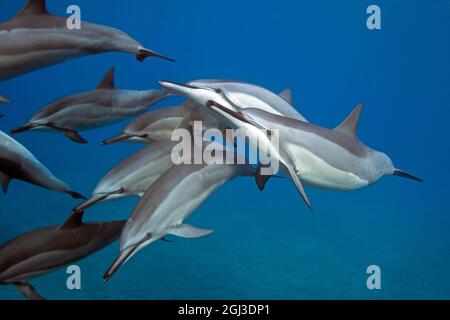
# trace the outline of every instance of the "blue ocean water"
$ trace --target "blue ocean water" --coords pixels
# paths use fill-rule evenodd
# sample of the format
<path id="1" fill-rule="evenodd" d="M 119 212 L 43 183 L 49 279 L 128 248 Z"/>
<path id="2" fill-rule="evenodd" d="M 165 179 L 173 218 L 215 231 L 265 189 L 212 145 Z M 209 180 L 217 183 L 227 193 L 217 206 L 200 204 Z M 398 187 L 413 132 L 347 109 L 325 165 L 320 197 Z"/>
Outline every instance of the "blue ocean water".
<path id="1" fill-rule="evenodd" d="M 288 87 L 292 89 L 296 108 L 312 122 L 334 128 L 359 102 L 364 105 L 359 131 L 360 140 L 388 154 L 399 168 L 412 172 L 426 180 L 422 184 L 396 177 L 385 177 L 373 186 L 357 191 L 343 193 L 306 188 L 315 210 L 308 210 L 289 181 L 274 179 L 262 194 L 248 177 L 229 182 L 192 216 L 188 223 L 216 230 L 211 236 L 195 240 L 176 238 L 174 243 L 157 242 L 136 255 L 106 285 L 100 278 L 117 254 L 117 243 L 80 262 L 82 273 L 82 290 L 69 291 L 66 286 L 67 273 L 62 269 L 31 281 L 41 294 L 50 299 L 444 299 L 450 298 L 450 187 L 448 125 L 450 113 L 450 0 L 385 1 L 260 1 L 161 1 L 77 0 L 84 20 L 120 28 L 150 48 L 177 59 L 177 64 L 154 58 L 139 64 L 131 55 L 112 53 L 78 59 L 0 83 L 0 92 L 14 101 L 0 107 L 5 116 L 0 122 L 0 129 L 7 131 L 24 123 L 39 108 L 58 98 L 95 87 L 109 67 L 116 65 L 116 85 L 123 88 L 142 89 L 158 88 L 157 81 L 163 79 L 181 82 L 203 78 L 230 78 L 256 83 L 277 92 Z M 15 136 L 58 176 L 83 193 L 89 194 L 99 179 L 116 164 L 143 146 L 135 144 L 100 145 L 101 141 L 120 132 L 126 122 L 82 133 L 91 143 L 79 146 L 58 134 L 34 132 Z M 0 194 L 0 243 L 35 228 L 62 223 L 77 203 L 66 195 L 51 192 L 14 180 L 7 195 Z M 125 219 L 139 199 L 131 198 L 99 205 L 85 215 L 89 221 Z M 366 7 L 376 3 L 382 11 L 382 30 L 367 30 Z M 373 264 L 381 266 L 382 290 L 368 290 L 366 268 Z M 15 15 L 24 1 L 0 1 L 0 20 L 4 21 Z M 49 10 L 62 16 L 73 2 L 48 0 Z M 21 295 L 12 287 L 0 285 L 0 299 L 20 299 Z M 178 104 L 181 100 L 169 99 L 156 107 Z"/>

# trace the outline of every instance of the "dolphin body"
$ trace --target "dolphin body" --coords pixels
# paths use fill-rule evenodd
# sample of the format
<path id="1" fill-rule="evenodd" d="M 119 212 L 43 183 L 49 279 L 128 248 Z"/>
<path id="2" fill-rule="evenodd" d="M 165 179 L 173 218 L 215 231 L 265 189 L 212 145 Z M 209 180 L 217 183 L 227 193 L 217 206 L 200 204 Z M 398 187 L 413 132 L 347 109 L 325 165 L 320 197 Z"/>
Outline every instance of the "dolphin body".
<path id="1" fill-rule="evenodd" d="M 73 213 L 63 225 L 38 229 L 22 235 L 8 242 L 0 247 L 0 285 L 15 285 L 20 292 L 29 299 L 38 300 L 43 299 L 28 282 L 31 279 L 73 263 L 98 251 L 118 239 L 126 221 L 119 221 L 88 223 L 82 223 L 83 213 Z"/>
<path id="2" fill-rule="evenodd" d="M 254 169 L 246 165 L 206 164 L 185 164 L 174 166 L 161 176 L 147 191 L 133 212 L 122 231 L 120 243 L 120 253 L 104 276 L 104 281 L 109 280 L 118 269 L 135 254 L 140 250 L 159 239 L 163 239 L 168 234 L 186 238 L 197 238 L 205 236 L 214 231 L 201 229 L 183 223 L 196 210 L 220 187 L 227 181 L 239 176 L 254 176 Z"/>
<path id="3" fill-rule="evenodd" d="M 139 151 L 127 159 L 123 161 L 113 169 L 99 181 L 92 194 L 91 198 L 74 209 L 74 211 L 82 211 L 95 204 L 101 202 L 134 195 L 138 195 L 142 197 L 145 192 L 160 176 L 174 165 L 171 158 L 171 152 L 173 148 L 177 143 L 169 141 L 159 141 Z"/>
<path id="4" fill-rule="evenodd" d="M 307 121 L 304 116 L 299 113 L 293 106 L 292 101 L 292 94 L 290 89 L 285 89 L 278 95 L 262 87 L 253 84 L 231 80 L 223 80 L 214 79 L 210 80 L 197 80 L 188 82 L 186 85 L 182 85 L 166 81 L 160 81 L 161 85 L 173 93 L 188 96 L 200 106 L 203 107 L 208 100 L 218 99 L 218 97 L 228 102 L 229 107 L 233 106 L 234 111 L 241 111 L 246 108 L 255 108 L 279 115 L 288 117 L 304 121 Z M 194 92 L 197 88 L 197 93 Z"/>
<path id="5" fill-rule="evenodd" d="M 80 194 L 70 190 L 67 184 L 66 184 L 57 178 L 42 164 L 21 144 L 0 130 L 0 181 L 4 192 L 6 193 L 11 179 L 18 179 L 54 191 L 67 193 L 76 199 L 86 199 Z"/>
<path id="6" fill-rule="evenodd" d="M 28 123 L 11 131 L 13 134 L 31 130 L 49 130 L 61 132 L 74 141 L 78 143 L 88 143 L 85 139 L 79 135 L 78 131 L 95 128 L 118 122 L 131 116 L 141 114 L 151 106 L 166 98 L 168 93 L 164 90 L 149 90 L 143 91 L 116 89 L 114 82 L 114 68 L 111 68 L 106 74 L 96 89 L 86 92 L 74 94 L 54 102 L 45 107 L 35 114 Z"/>
<path id="7" fill-rule="evenodd" d="M 361 109 L 359 105 L 346 120 L 334 130 L 323 128 L 298 119 L 291 118 L 265 111 L 260 107 L 233 105 L 244 101 L 238 101 L 233 95 L 229 96 L 222 91 L 205 85 L 179 85 L 172 83 L 162 82 L 163 86 L 171 90 L 187 96 L 218 114 L 218 118 L 235 128 L 243 128 L 250 137 L 256 137 L 249 142 L 257 141 L 270 151 L 273 161 L 279 161 L 282 173 L 291 177 L 306 204 L 311 208 L 311 204 L 303 188 L 303 182 L 316 186 L 334 190 L 352 190 L 372 184 L 384 175 L 393 174 L 421 181 L 421 179 L 395 168 L 387 155 L 372 149 L 360 142 L 356 135 L 356 129 Z M 273 146 L 263 130 L 272 130 L 279 129 L 280 137 L 280 147 Z M 264 181 L 268 176 L 257 175 L 260 181 Z M 253 144 L 254 149 L 259 147 Z M 251 99 L 246 100 L 250 103 Z"/>
<path id="8" fill-rule="evenodd" d="M 248 107 L 234 105 L 232 101 L 237 101 L 240 95 L 239 93 L 229 96 L 221 89 L 207 87 L 208 81 L 202 81 L 199 85 L 193 82 L 186 85 L 182 85 L 165 81 L 160 81 L 160 84 L 170 92 L 186 96 L 195 101 L 197 105 L 207 110 L 208 113 L 224 126 L 239 129 L 245 129 L 248 140 L 252 148 L 256 150 L 261 146 L 271 155 L 272 161 L 281 165 L 281 172 L 292 179 L 299 193 L 307 205 L 311 208 L 311 204 L 304 190 L 303 185 L 294 166 L 294 162 L 285 148 L 278 148 L 272 144 L 266 133 L 260 130 L 264 128 L 243 118 L 242 114 Z M 272 105 L 268 105 L 264 100 L 256 98 L 252 99 L 250 93 L 245 93 L 246 98 L 245 101 L 253 101 L 259 110 L 271 110 L 270 114 L 289 111 L 296 112 L 290 104 L 286 107 L 281 107 L 277 104 Z M 262 176 L 259 171 L 257 175 L 257 183 L 260 188 L 271 175 Z M 287 101 L 279 96 L 278 99 L 273 99 L 283 106 L 286 106 Z M 229 137 L 225 137 L 228 142 L 232 141 Z M 286 117 L 283 114 L 279 117 Z M 302 117 L 297 115 L 297 118 Z"/>
<path id="9" fill-rule="evenodd" d="M 209 128 L 218 127 L 219 125 L 215 120 L 211 118 L 191 101 L 190 100 L 179 106 L 169 107 L 146 113 L 142 115 L 125 127 L 120 135 L 104 141 L 103 144 L 111 144 L 123 141 L 130 141 L 144 143 L 150 143 L 163 140 L 170 140 L 172 133 L 175 129 L 179 128 L 186 119 L 190 121 L 202 121 L 203 128 Z"/>
<path id="10" fill-rule="evenodd" d="M 276 115 L 257 109 L 247 108 L 244 113 L 237 113 L 214 103 L 210 103 L 211 108 L 227 117 L 233 118 L 237 125 L 245 127 L 252 126 L 279 130 L 280 138 L 280 150 L 288 164 L 304 183 L 318 187 L 334 190 L 355 190 L 373 184 L 385 175 L 395 175 L 415 180 L 421 182 L 421 179 L 406 172 L 395 168 L 391 159 L 385 154 L 368 147 L 357 138 L 356 130 L 362 108 L 359 104 L 348 117 L 335 129 L 329 129 L 301 121 Z M 305 200 L 309 206 L 306 195 Z"/>
<path id="11" fill-rule="evenodd" d="M 82 22 L 81 29 L 71 30 L 67 28 L 66 18 L 50 14 L 47 9 L 45 0 L 29 0 L 22 10 L 12 19 L 0 25 L 0 80 L 8 79 L 42 68 L 82 56 L 114 51 L 134 54 L 138 60 L 142 61 L 148 57 L 155 56 L 169 60 L 173 60 L 143 47 L 141 44 L 120 30 L 105 26 Z"/>

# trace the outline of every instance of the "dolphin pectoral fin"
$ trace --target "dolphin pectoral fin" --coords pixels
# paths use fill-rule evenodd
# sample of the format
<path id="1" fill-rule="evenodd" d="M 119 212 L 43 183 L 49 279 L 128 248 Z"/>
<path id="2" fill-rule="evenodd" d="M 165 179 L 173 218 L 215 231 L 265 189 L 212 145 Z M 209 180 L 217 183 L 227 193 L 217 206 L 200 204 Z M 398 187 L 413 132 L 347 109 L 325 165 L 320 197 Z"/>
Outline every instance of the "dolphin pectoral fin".
<path id="1" fill-rule="evenodd" d="M 102 144 L 103 145 L 108 145 L 119 142 L 125 141 L 131 138 L 132 136 L 124 133 L 117 136 L 103 141 Z"/>
<path id="2" fill-rule="evenodd" d="M 297 173 L 292 166 L 285 166 L 287 169 L 291 178 L 293 181 L 297 189 L 307 206 L 311 209 L 312 209 L 312 206 L 303 187 L 303 185 Z"/>
<path id="3" fill-rule="evenodd" d="M 260 191 L 263 191 L 267 182 L 270 178 L 273 175 L 262 175 L 261 171 L 263 166 L 261 165 L 259 165 L 256 170 L 255 177 L 256 183 Z"/>
<path id="4" fill-rule="evenodd" d="M 0 172 L 0 180 L 3 192 L 6 194 L 8 189 L 9 184 L 11 179 L 11 177 L 6 174 L 2 172 Z"/>
<path id="5" fill-rule="evenodd" d="M 45 300 L 45 298 L 40 295 L 35 289 L 34 287 L 26 282 L 17 282 L 13 284 L 15 285 L 15 287 L 27 298 L 31 300 Z"/>
<path id="6" fill-rule="evenodd" d="M 136 59 L 141 62 L 145 60 L 145 59 L 153 56 L 161 58 L 172 62 L 176 62 L 175 60 L 166 56 L 160 54 L 154 51 L 145 48 L 141 48 L 138 50 L 138 54 L 136 54 Z"/>
<path id="7" fill-rule="evenodd" d="M 185 238 L 198 238 L 211 234 L 214 230 L 203 229 L 197 228 L 191 225 L 185 224 L 183 224 L 175 228 L 169 232 L 169 234 Z"/>
<path id="8" fill-rule="evenodd" d="M 78 132 L 74 130 L 63 130 L 64 135 L 66 136 L 73 141 L 81 144 L 85 144 L 89 142 L 88 141 L 84 139 L 84 138 L 80 136 Z"/>
<path id="9" fill-rule="evenodd" d="M 420 182 L 423 182 L 423 179 L 422 179 L 402 170 L 394 169 L 394 170 L 393 174 L 400 177 L 406 178 Z"/>

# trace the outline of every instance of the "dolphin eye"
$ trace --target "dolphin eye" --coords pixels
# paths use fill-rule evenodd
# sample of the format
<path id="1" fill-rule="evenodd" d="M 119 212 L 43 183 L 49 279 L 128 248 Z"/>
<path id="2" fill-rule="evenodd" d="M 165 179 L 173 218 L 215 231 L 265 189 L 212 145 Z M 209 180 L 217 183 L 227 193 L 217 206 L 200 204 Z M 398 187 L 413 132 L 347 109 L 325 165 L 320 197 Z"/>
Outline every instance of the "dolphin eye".
<path id="1" fill-rule="evenodd" d="M 215 91 L 216 93 L 221 94 L 222 92 L 223 91 L 219 88 L 215 89 Z"/>

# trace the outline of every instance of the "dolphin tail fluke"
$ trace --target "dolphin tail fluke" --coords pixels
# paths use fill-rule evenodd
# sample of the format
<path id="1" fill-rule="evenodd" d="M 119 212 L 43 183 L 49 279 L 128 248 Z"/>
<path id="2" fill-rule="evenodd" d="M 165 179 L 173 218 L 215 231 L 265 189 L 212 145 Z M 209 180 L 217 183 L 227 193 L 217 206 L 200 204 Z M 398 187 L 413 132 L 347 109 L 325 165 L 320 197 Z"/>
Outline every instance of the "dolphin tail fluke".
<path id="1" fill-rule="evenodd" d="M 423 179 L 422 179 L 402 170 L 394 169 L 393 174 L 401 177 L 406 178 L 420 182 L 423 182 Z"/>
<path id="2" fill-rule="evenodd" d="M 36 127 L 36 126 L 37 125 L 28 123 L 24 125 L 11 130 L 11 134 L 15 134 L 27 131 L 32 129 Z"/>
<path id="3" fill-rule="evenodd" d="M 77 199 L 81 199 L 86 200 L 87 198 L 81 194 L 77 192 L 73 191 L 69 191 L 71 190 L 67 191 L 67 192 L 72 198 Z"/>
<path id="4" fill-rule="evenodd" d="M 145 60 L 145 59 L 153 56 L 157 57 L 173 62 L 175 62 L 175 60 L 166 56 L 160 54 L 154 51 L 145 48 L 141 48 L 138 50 L 138 54 L 136 55 L 136 59 L 141 62 Z"/>
<path id="5" fill-rule="evenodd" d="M 40 295 L 35 289 L 34 287 L 26 282 L 18 282 L 14 284 L 17 289 L 27 298 L 31 300 L 45 300 L 45 298 Z"/>
<path id="6" fill-rule="evenodd" d="M 108 145 L 119 142 L 125 141 L 131 138 L 132 136 L 124 133 L 117 136 L 103 141 L 102 144 L 103 145 Z"/>

